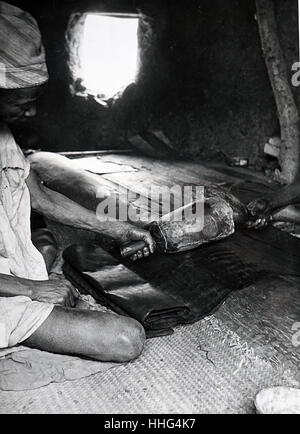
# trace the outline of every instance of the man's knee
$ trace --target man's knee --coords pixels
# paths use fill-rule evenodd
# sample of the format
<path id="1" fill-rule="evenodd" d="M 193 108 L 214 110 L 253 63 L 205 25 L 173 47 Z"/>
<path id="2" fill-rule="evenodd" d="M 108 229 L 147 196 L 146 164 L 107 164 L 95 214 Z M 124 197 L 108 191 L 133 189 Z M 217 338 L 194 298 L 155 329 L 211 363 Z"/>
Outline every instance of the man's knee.
<path id="1" fill-rule="evenodd" d="M 127 362 L 137 358 L 142 353 L 146 338 L 144 329 L 140 323 L 133 319 L 126 317 L 113 315 L 110 319 L 108 343 L 109 347 L 108 351 L 105 355 L 105 359 L 117 362 Z M 103 350 L 95 357 L 100 360 L 103 360 Z M 99 349 L 102 348 L 102 342 L 99 342 Z"/>
<path id="2" fill-rule="evenodd" d="M 124 357 L 124 361 L 132 360 L 138 357 L 142 352 L 145 342 L 146 336 L 145 338 L 145 333 L 144 329 L 141 324 L 135 320 L 127 318 L 120 331 L 119 340 L 120 347 L 122 350 L 122 356 Z"/>
<path id="3" fill-rule="evenodd" d="M 127 362 L 136 358 L 140 355 L 143 349 L 145 341 L 145 332 L 143 328 L 136 320 L 126 317 L 108 313 L 86 311 L 80 310 L 67 309 L 57 306 L 53 310 L 49 317 L 41 327 L 23 344 L 46 351 L 63 354 L 67 354 L 80 355 L 101 361 L 122 362 Z"/>

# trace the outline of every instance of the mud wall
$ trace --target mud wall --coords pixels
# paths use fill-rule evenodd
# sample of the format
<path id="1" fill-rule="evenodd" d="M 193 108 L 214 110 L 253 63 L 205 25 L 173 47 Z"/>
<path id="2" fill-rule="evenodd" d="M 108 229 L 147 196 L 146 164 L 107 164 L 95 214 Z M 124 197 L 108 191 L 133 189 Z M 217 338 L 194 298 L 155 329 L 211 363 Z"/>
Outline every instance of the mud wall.
<path id="1" fill-rule="evenodd" d="M 47 59 L 51 78 L 48 89 L 39 103 L 40 115 L 23 130 L 15 130 L 20 142 L 26 147 L 30 146 L 50 150 L 107 149 L 127 146 L 125 137 L 152 128 L 162 129 L 170 138 L 180 154 L 193 158 L 218 159 L 225 155 L 240 155 L 253 157 L 266 138 L 279 133 L 276 109 L 261 51 L 255 12 L 255 2 L 251 0 L 208 0 L 150 1 L 143 3 L 136 1 L 71 1 L 45 0 L 39 3 L 14 0 L 14 4 L 20 5 L 33 13 L 39 21 L 47 52 Z M 95 10 L 103 11 L 108 10 L 135 12 L 138 8 L 150 17 L 155 35 L 155 43 L 147 53 L 148 59 L 144 64 L 143 79 L 137 86 L 131 86 L 113 109 L 104 109 L 94 102 L 71 96 L 69 90 L 69 81 L 66 52 L 64 47 L 67 24 L 71 13 L 78 11 Z M 276 0 L 280 34 L 289 69 L 297 59 L 297 0 Z M 295 96 L 300 101 L 296 89 Z"/>

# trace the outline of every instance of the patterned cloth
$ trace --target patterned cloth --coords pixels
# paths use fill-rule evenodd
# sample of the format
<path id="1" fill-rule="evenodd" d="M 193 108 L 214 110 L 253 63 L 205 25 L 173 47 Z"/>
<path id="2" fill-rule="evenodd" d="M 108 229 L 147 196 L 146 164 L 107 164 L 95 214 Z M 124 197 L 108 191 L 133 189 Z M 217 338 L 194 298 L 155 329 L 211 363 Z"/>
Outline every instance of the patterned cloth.
<path id="1" fill-rule="evenodd" d="M 30 14 L 20 9 L 0 0 L 0 88 L 9 89 L 14 89 L 31 87 L 40 85 L 44 83 L 49 79 L 48 75 L 45 57 L 45 51 L 41 39 L 41 35 L 36 21 Z"/>

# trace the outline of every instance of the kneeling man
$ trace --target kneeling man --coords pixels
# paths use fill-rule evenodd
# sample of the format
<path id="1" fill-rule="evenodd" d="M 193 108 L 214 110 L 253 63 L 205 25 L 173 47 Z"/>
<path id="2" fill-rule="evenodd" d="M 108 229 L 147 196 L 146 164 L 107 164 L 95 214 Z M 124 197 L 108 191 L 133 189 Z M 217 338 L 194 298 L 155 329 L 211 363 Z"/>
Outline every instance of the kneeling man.
<path id="1" fill-rule="evenodd" d="M 35 102 L 48 79 L 45 56 L 37 23 L 31 15 L 7 3 L 0 1 L 0 223 L 0 350 L 20 344 L 51 352 L 74 355 L 79 355 L 97 360 L 123 362 L 136 358 L 142 351 L 145 339 L 144 329 L 139 323 L 132 319 L 108 313 L 93 312 L 76 309 L 77 291 L 69 284 L 60 280 L 49 280 L 43 258 L 32 243 L 30 229 L 30 211 L 31 207 L 48 218 L 71 226 L 109 235 L 121 243 L 129 241 L 144 240 L 148 246 L 143 253 L 147 255 L 154 250 L 154 242 L 148 232 L 125 223 L 104 223 L 99 221 L 94 213 L 80 206 L 63 196 L 44 187 L 33 172 L 14 139 L 8 125 L 23 120 L 36 114 Z"/>

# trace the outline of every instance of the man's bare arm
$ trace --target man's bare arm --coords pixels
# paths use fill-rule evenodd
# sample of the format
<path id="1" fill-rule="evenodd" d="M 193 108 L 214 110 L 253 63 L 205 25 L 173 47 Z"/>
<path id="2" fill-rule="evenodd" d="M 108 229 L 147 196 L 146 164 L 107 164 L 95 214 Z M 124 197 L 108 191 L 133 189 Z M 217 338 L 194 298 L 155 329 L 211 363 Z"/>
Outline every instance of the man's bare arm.
<path id="1" fill-rule="evenodd" d="M 110 219 L 107 222 L 97 218 L 96 213 L 77 204 L 63 195 L 48 188 L 42 185 L 37 175 L 32 170 L 27 180 L 27 184 L 30 191 L 32 208 L 41 214 L 50 219 L 72 227 L 89 230 L 94 232 L 103 234 L 108 236 L 120 243 L 124 243 L 130 241 L 142 240 L 146 242 L 151 252 L 154 252 L 155 246 L 154 242 L 150 234 L 146 231 L 135 227 L 128 223 Z"/>
<path id="2" fill-rule="evenodd" d="M 291 205 L 300 204 L 300 183 L 298 182 L 279 190 L 271 195 L 267 197 L 263 198 L 259 198 L 253 201 L 248 204 L 248 209 L 253 217 L 265 217 L 274 213 Z"/>
<path id="3" fill-rule="evenodd" d="M 31 298 L 32 294 L 32 290 L 30 288 L 29 281 L 12 276 L 3 274 L 0 274 L 0 297 L 26 296 L 30 298 Z"/>
<path id="4" fill-rule="evenodd" d="M 299 225 L 300 223 L 300 210 L 293 206 L 289 206 L 272 215 L 272 221 L 275 222 L 287 222 Z"/>
<path id="5" fill-rule="evenodd" d="M 0 297 L 26 296 L 32 300 L 47 303 L 71 307 L 75 306 L 78 295 L 77 291 L 67 282 L 62 280 L 42 281 L 35 281 L 27 279 L 24 279 L 13 276 L 2 274 L 0 274 Z"/>
<path id="6" fill-rule="evenodd" d="M 284 208 L 287 206 L 296 204 L 300 204 L 300 182 L 298 182 L 281 189 L 272 196 L 269 200 L 269 206 L 271 209 L 273 211 Z"/>

